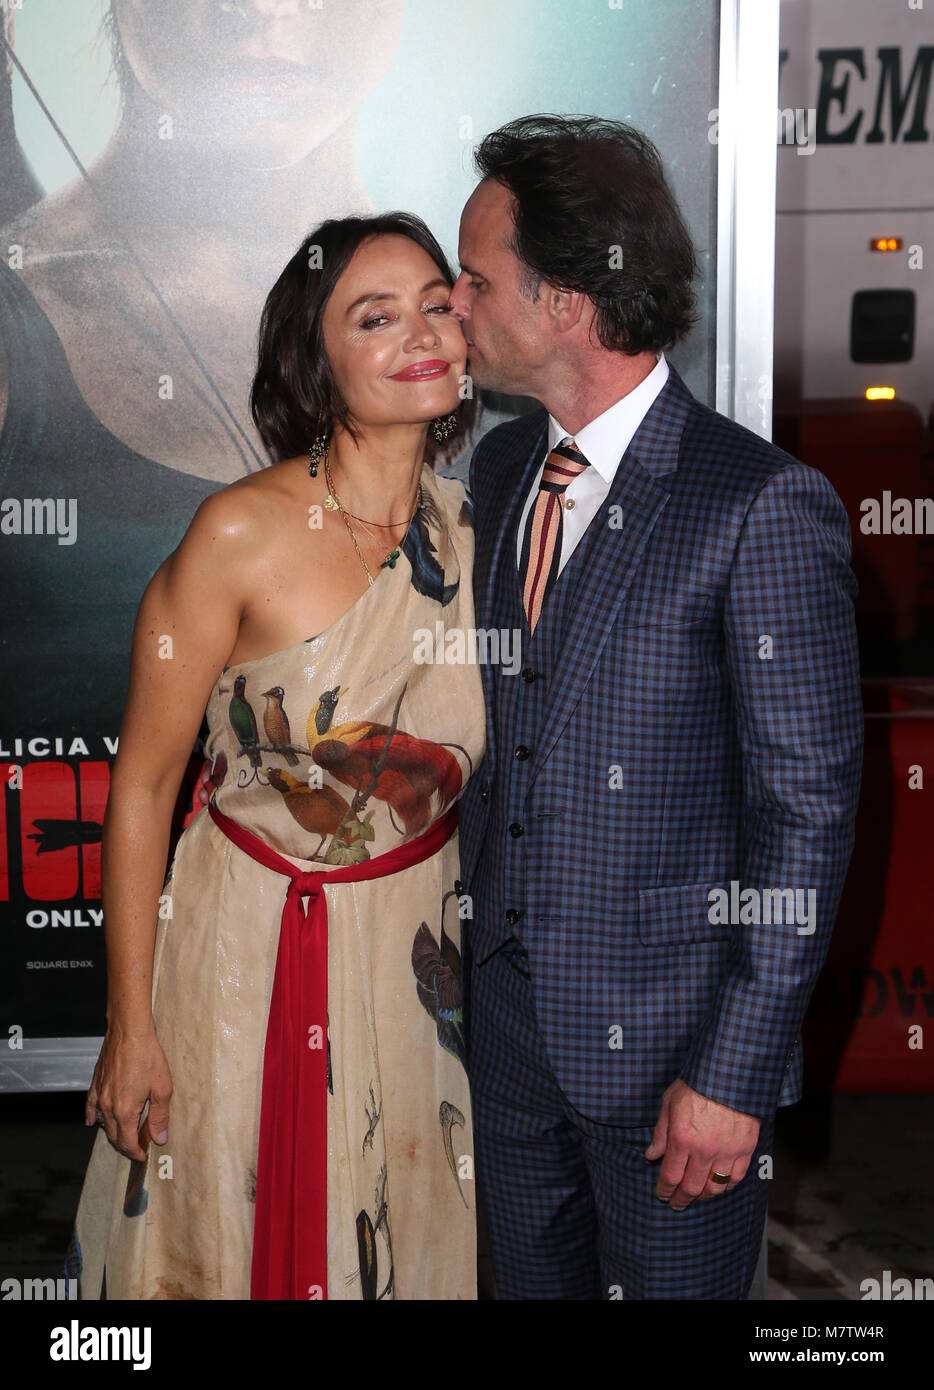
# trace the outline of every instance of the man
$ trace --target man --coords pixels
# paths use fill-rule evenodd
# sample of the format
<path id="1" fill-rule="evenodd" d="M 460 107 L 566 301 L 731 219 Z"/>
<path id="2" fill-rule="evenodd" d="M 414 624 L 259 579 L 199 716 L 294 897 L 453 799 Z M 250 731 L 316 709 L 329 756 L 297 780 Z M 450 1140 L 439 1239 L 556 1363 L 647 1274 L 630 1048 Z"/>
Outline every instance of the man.
<path id="1" fill-rule="evenodd" d="M 691 326 L 695 253 L 652 144 L 635 130 L 611 121 L 528 116 L 486 137 L 476 156 L 482 179 L 463 212 L 453 305 L 467 340 L 475 385 L 536 398 L 544 408 L 490 431 L 470 464 L 476 535 L 476 625 L 521 632 L 522 672 L 484 665 L 488 753 L 461 807 L 462 885 L 472 897 L 469 1060 L 479 1180 L 501 1298 L 741 1299 L 747 1295 L 763 1233 L 775 1109 L 801 1095 L 799 1028 L 826 950 L 852 843 L 863 737 L 847 518 L 827 479 L 695 400 L 663 355 Z"/>

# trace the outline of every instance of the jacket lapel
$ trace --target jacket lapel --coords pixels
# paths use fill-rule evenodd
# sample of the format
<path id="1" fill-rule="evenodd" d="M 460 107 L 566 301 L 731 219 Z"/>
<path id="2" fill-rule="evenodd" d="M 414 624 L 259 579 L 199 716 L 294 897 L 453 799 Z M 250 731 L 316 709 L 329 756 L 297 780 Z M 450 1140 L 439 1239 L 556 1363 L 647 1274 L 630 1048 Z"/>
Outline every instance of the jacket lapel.
<path id="1" fill-rule="evenodd" d="M 560 735 L 579 700 L 610 633 L 619 608 L 631 586 L 649 538 L 671 494 L 664 485 L 664 475 L 677 469 L 681 434 L 695 401 L 672 367 L 668 381 L 638 429 L 620 463 L 608 495 L 580 543 L 590 545 L 586 570 L 579 577 L 577 612 L 570 615 L 545 707 L 529 779 L 534 778 Z M 609 526 L 610 507 L 621 507 L 622 523 L 617 530 Z"/>
<path id="2" fill-rule="evenodd" d="M 478 627 L 502 628 L 503 610 L 496 595 L 505 593 L 505 586 L 513 580 L 516 565 L 515 556 L 516 531 L 524 502 L 547 445 L 547 413 L 537 410 L 530 419 L 531 435 L 525 434 L 523 443 L 517 444 L 512 460 L 506 460 L 498 473 L 496 497 L 485 502 L 485 512 L 492 513 L 490 522 L 475 539 L 475 605 Z M 487 755 L 490 767 L 495 766 L 494 669 L 488 662 L 480 666 L 486 707 Z"/>

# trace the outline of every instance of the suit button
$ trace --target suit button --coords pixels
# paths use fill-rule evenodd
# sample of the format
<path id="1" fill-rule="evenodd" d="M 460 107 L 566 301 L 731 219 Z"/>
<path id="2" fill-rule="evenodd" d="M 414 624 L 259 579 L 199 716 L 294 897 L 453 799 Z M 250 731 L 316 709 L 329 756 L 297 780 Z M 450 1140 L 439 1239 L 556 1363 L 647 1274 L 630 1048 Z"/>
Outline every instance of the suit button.
<path id="1" fill-rule="evenodd" d="M 454 882 L 454 891 L 456 896 L 460 897 L 463 893 L 463 884 L 461 880 L 457 879 Z"/>
<path id="2" fill-rule="evenodd" d="M 514 909 L 510 909 L 505 912 L 505 919 L 511 926 L 518 922 L 522 914 L 520 910 Z"/>
<path id="3" fill-rule="evenodd" d="M 524 761 L 529 757 L 530 750 L 526 745 L 520 744 L 515 748 L 515 756 L 517 760 Z"/>
<path id="4" fill-rule="evenodd" d="M 480 791 L 479 795 L 481 802 L 486 803 L 489 798 L 488 789 L 484 788 Z"/>
<path id="5" fill-rule="evenodd" d="M 524 828 L 519 822 L 513 822 L 509 827 L 509 834 L 514 838 L 519 838 L 524 832 Z"/>
<path id="6" fill-rule="evenodd" d="M 521 672 L 521 677 L 526 683 L 530 683 L 536 679 L 536 673 L 532 668 L 526 667 Z"/>

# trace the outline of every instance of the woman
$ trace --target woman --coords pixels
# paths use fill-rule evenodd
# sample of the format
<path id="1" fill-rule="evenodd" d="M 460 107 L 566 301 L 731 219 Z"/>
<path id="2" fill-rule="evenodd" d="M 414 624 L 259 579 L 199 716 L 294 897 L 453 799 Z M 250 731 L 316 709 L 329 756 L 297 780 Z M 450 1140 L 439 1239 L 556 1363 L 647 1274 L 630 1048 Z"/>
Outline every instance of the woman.
<path id="1" fill-rule="evenodd" d="M 429 427 L 442 436 L 451 426 L 467 349 L 446 301 L 453 278 L 438 244 L 418 218 L 397 214 L 325 222 L 302 243 L 266 300 L 251 404 L 257 427 L 279 462 L 210 496 L 145 592 L 134 632 L 131 681 L 104 828 L 104 904 L 109 966 L 108 1029 L 87 1101 L 87 1121 L 101 1123 L 77 1215 L 72 1274 L 80 1272 L 83 1296 L 127 1298 L 472 1298 L 476 1296 L 470 1116 L 461 1024 L 457 839 L 452 808 L 483 751 L 483 708 L 477 667 L 415 662 L 419 629 L 472 629 L 470 512 L 461 483 L 436 477 L 423 461 Z M 160 897 L 172 805 L 206 705 L 213 796 L 181 838 Z"/>

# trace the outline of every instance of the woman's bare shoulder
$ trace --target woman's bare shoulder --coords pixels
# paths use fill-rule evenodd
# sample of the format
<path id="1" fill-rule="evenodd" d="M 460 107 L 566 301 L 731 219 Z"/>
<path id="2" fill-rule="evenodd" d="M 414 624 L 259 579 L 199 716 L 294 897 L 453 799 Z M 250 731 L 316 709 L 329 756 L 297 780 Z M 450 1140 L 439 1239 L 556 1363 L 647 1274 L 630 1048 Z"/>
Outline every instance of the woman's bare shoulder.
<path id="1" fill-rule="evenodd" d="M 279 462 L 214 491 L 199 504 L 179 549 L 185 549 L 190 556 L 199 555 L 239 561 L 251 554 L 263 551 L 276 534 L 277 528 L 289 509 L 301 504 L 291 472 L 284 463 Z"/>

